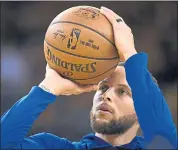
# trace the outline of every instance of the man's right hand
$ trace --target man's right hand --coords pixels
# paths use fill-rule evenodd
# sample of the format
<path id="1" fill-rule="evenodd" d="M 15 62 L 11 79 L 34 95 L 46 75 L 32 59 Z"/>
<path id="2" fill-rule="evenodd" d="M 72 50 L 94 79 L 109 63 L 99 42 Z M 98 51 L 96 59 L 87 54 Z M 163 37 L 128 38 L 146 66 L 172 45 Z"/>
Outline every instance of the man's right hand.
<path id="1" fill-rule="evenodd" d="M 89 92 L 93 91 L 97 89 L 97 85 L 94 85 L 82 86 L 75 83 L 70 80 L 64 78 L 59 75 L 54 69 L 50 68 L 48 64 L 47 64 L 46 68 L 46 72 L 45 79 L 39 84 L 39 88 L 40 87 L 45 90 L 57 96 L 60 95 L 77 95 L 85 92 Z"/>

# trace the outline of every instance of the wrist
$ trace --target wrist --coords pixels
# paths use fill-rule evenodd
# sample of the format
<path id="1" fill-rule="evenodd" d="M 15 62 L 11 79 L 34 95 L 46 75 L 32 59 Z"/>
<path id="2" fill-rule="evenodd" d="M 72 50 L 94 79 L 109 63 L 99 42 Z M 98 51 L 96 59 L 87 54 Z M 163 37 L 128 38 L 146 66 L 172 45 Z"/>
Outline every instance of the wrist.
<path id="1" fill-rule="evenodd" d="M 39 87 L 45 91 L 49 93 L 51 93 L 51 92 L 47 87 L 46 89 L 45 85 L 41 84 L 37 87 Z"/>
<path id="2" fill-rule="evenodd" d="M 126 62 L 131 56 L 132 56 L 138 53 L 137 52 L 136 50 L 131 51 L 133 52 L 129 52 L 123 53 L 123 55 Z"/>
<path id="3" fill-rule="evenodd" d="M 52 84 L 46 77 L 39 85 L 40 88 L 47 92 L 57 96 L 59 95 L 56 89 L 54 84 Z"/>

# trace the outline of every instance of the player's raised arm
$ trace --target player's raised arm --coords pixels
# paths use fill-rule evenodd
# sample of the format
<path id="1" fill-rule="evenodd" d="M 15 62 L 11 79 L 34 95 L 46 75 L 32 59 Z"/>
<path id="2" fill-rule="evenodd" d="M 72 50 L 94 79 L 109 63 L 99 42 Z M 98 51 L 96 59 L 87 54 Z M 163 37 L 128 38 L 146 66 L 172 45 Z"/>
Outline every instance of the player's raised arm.
<path id="1" fill-rule="evenodd" d="M 14 104 L 1 118 L 1 149 L 5 149 L 9 148 L 10 149 L 14 148 L 21 149 L 25 149 L 36 148 L 34 149 L 43 148 L 55 148 L 53 143 L 58 143 L 57 148 L 64 148 L 69 145 L 72 146 L 69 141 L 47 133 L 42 133 L 34 135 L 30 137 L 25 138 L 27 135 L 34 122 L 42 112 L 46 109 L 48 105 L 52 103 L 56 100 L 56 96 L 61 95 L 67 95 L 78 94 L 91 91 L 95 89 L 95 86 L 81 87 L 74 83 L 68 80 L 63 78 L 59 75 L 52 69 L 47 66 L 46 71 L 46 75 L 45 79 L 41 82 L 39 86 L 33 87 L 29 93 Z"/>
<path id="2" fill-rule="evenodd" d="M 111 10 L 103 7 L 101 10 L 101 13 L 106 16 L 113 26 L 116 46 L 119 51 L 124 57 L 126 62 L 125 65 L 126 76 L 128 83 L 131 88 L 134 102 L 134 106 L 137 114 L 140 125 L 144 135 L 144 137 L 147 143 L 147 147 L 154 148 L 177 148 L 177 133 L 170 111 L 168 106 L 161 91 L 158 86 L 153 80 L 151 75 L 147 68 L 148 59 L 147 54 L 143 53 L 137 53 L 135 49 L 133 35 L 130 28 L 126 25 L 122 18 L 116 14 Z"/>

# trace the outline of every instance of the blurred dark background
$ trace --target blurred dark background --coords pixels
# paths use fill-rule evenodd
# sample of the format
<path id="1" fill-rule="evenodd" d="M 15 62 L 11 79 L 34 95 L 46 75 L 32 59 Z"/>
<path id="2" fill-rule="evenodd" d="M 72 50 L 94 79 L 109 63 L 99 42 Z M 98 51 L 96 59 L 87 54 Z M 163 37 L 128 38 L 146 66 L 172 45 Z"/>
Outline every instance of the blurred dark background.
<path id="1" fill-rule="evenodd" d="M 117 1 L 109 2 L 92 1 L 80 2 L 73 1 L 43 2 L 34 2 L 2 2 L 1 5 L 1 115 L 15 103 L 20 98 L 28 93 L 32 86 L 37 85 L 43 80 L 45 72 L 45 65 L 46 65 L 43 52 L 43 42 L 45 33 L 50 23 L 54 17 L 67 8 L 78 5 L 89 5 L 97 7 L 105 6 L 110 8 L 123 17 L 126 23 L 132 28 L 134 35 L 136 47 L 138 52 L 143 51 L 149 55 L 149 68 L 152 73 L 157 79 L 171 110 L 174 121 L 177 127 L 177 43 L 177 7 L 176 2 L 121 2 Z M 47 109 L 39 118 L 35 123 L 29 135 L 39 132 L 50 132 L 59 136 L 68 138 L 71 140 L 78 140 L 86 134 L 91 132 L 89 118 L 89 114 L 92 104 L 93 93 L 76 96 L 59 96 L 56 102 L 49 106 Z"/>

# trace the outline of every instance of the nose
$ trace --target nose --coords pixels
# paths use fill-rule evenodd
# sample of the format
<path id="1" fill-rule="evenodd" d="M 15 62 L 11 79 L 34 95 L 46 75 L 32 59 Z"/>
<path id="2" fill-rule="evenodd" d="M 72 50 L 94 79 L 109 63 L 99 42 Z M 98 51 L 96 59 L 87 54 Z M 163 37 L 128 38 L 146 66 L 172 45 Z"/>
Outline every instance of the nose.
<path id="1" fill-rule="evenodd" d="M 110 89 L 111 91 L 110 87 L 108 90 L 103 93 L 102 98 L 103 101 L 107 101 L 111 102 L 112 100 L 111 92 Z"/>

